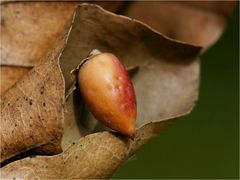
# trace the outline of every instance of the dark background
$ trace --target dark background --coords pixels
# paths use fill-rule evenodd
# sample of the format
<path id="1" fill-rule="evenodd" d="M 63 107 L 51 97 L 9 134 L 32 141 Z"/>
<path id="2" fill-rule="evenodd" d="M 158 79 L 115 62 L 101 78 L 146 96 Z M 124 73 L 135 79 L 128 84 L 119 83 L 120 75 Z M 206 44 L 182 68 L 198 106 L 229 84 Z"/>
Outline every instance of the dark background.
<path id="1" fill-rule="evenodd" d="M 238 179 L 239 159 L 239 104 L 239 51 L 239 10 L 237 7 L 234 14 L 229 20 L 228 27 L 223 35 L 216 44 L 207 50 L 201 58 L 201 78 L 200 95 L 198 103 L 190 115 L 179 119 L 158 136 L 143 147 L 129 160 L 123 165 L 113 177 L 114 178 L 183 178 L 210 178 L 222 178 L 227 179 L 234 178 Z"/>

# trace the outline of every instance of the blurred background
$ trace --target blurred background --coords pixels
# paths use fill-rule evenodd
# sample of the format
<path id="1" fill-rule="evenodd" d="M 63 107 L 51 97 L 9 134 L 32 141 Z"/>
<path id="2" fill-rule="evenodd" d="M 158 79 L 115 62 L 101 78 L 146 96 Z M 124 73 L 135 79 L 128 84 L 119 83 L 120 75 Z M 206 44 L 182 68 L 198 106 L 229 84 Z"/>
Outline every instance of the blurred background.
<path id="1" fill-rule="evenodd" d="M 233 15 L 228 20 L 228 25 L 225 31 L 216 44 L 209 48 L 201 57 L 201 81 L 199 101 L 190 115 L 179 119 L 167 128 L 156 138 L 151 141 L 143 147 L 129 160 L 120 168 L 113 178 L 168 178 L 185 179 L 189 178 L 228 179 L 233 178 L 238 180 L 239 174 L 239 82 L 239 6 L 235 8 Z"/>

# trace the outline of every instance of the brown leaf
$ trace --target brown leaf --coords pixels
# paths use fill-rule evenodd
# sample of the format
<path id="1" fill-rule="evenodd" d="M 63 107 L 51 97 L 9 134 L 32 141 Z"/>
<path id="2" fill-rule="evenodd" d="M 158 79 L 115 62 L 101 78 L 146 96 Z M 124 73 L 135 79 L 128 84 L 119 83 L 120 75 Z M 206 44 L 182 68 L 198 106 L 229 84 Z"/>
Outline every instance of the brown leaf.
<path id="1" fill-rule="evenodd" d="M 24 75 L 31 69 L 29 67 L 37 65 L 41 59 L 51 47 L 56 39 L 66 26 L 71 19 L 76 5 L 81 2 L 36 2 L 32 3 L 22 2 L 13 2 L 5 1 L 1 6 L 1 39 L 1 54 L 0 58 L 1 65 L 0 69 L 1 77 L 1 87 L 0 96 L 9 89 Z M 125 2 L 94 2 L 109 10 L 115 12 L 122 8 L 125 4 Z M 7 66 L 1 66 L 3 65 L 9 65 Z"/>
<path id="2" fill-rule="evenodd" d="M 206 48 L 212 45 L 220 36 L 225 28 L 227 22 L 227 18 L 232 12 L 237 2 L 235 1 L 208 1 L 200 2 L 196 1 L 178 2 L 171 1 L 171 2 L 158 1 L 156 2 L 133 2 L 124 14 L 128 16 L 144 22 L 164 34 L 171 38 L 190 43 L 202 46 Z"/>
<path id="3" fill-rule="evenodd" d="M 97 131 L 107 130 L 85 109 L 78 91 L 74 91 L 68 98 L 65 107 L 64 132 L 62 142 L 64 152 L 58 155 L 49 157 L 49 156 L 29 158 L 13 162 L 2 168 L 2 172 L 4 178 L 16 177 L 25 178 L 106 178 L 110 177 L 129 155 L 133 153 L 151 138 L 160 132 L 171 121 L 166 121 L 189 113 L 193 107 L 198 95 L 199 77 L 199 62 L 197 58 L 199 54 L 200 48 L 195 46 L 171 40 L 160 34 L 152 30 L 144 24 L 125 17 L 115 15 L 104 10 L 96 6 L 84 4 L 78 7 L 74 19 L 66 45 L 59 59 L 62 72 L 65 82 L 65 88 L 60 89 L 65 91 L 66 95 L 71 90 L 74 82 L 71 79 L 70 72 L 88 55 L 91 50 L 96 48 L 103 52 L 111 52 L 117 55 L 124 63 L 128 67 L 133 67 L 138 66 L 139 70 L 132 78 L 136 92 L 138 108 L 136 138 L 132 141 L 124 137 L 120 137 L 108 132 L 103 132 L 93 133 Z M 57 94 L 61 95 L 62 92 L 53 91 Z M 28 78 L 33 77 L 30 73 Z M 59 80 L 58 84 L 63 84 Z"/>
<path id="4" fill-rule="evenodd" d="M 58 62 L 59 55 L 64 45 L 65 39 L 60 36 L 59 41 L 56 42 L 55 48 L 51 49 L 42 62 L 42 64 L 31 70 L 28 75 L 17 83 L 1 97 L 1 125 L 0 129 L 1 135 L 1 162 L 2 162 L 16 155 L 31 149 L 37 149 L 39 153 L 48 154 L 55 154 L 62 151 L 60 143 L 63 132 L 63 105 L 65 101 L 64 90 L 64 82 Z"/>
<path id="5" fill-rule="evenodd" d="M 1 177 L 5 179 L 11 179 L 15 178 L 30 179 L 36 178 L 43 179 L 52 178 L 70 179 L 74 178 L 79 179 L 91 179 L 110 178 L 113 174 L 126 159 L 130 155 L 138 148 L 150 138 L 151 138 L 168 125 L 169 121 L 154 123 L 144 126 L 141 131 L 137 132 L 137 136 L 135 141 L 129 142 L 108 132 L 104 132 L 92 134 L 80 139 L 65 151 L 61 154 L 49 157 L 47 156 L 28 158 L 18 161 L 12 163 L 7 166 L 2 168 L 1 173 Z"/>
<path id="6" fill-rule="evenodd" d="M 62 2 L 58 3 L 48 2 L 37 3 L 15 2 L 4 2 L 1 6 L 1 54 L 1 63 L 1 95 L 13 86 L 21 77 L 29 71 L 31 67 L 39 63 L 40 59 L 44 57 L 57 38 L 66 26 L 69 21 L 71 20 L 74 9 L 75 3 L 67 3 Z M 3 65 L 9 65 L 6 67 L 2 66 Z M 28 67 L 30 68 L 25 68 L 24 66 Z"/>
<path id="7" fill-rule="evenodd" d="M 42 3 L 38 2 L 34 3 L 20 2 L 13 3 L 7 3 L 2 5 L 1 22 L 2 35 L 1 44 L 2 51 L 1 60 L 2 65 L 29 66 L 31 67 L 37 64 L 42 57 L 46 54 L 48 50 L 53 44 L 56 39 L 67 25 L 67 23 L 71 20 L 75 5 L 72 3 L 60 3 L 48 2 Z"/>
<path id="8" fill-rule="evenodd" d="M 75 145 L 73 145 L 63 153 L 59 155 L 48 157 L 42 157 L 26 158 L 26 159 L 14 162 L 3 168 L 1 172 L 1 178 L 8 179 L 18 178 L 25 179 L 54 179 L 52 178 L 70 179 L 74 178 L 81 179 L 90 178 L 94 179 L 105 178 L 110 177 L 117 168 L 122 161 L 126 158 L 127 153 L 126 142 L 117 137 L 112 134 L 107 132 L 97 133 L 85 137 L 80 139 Z"/>
<path id="9" fill-rule="evenodd" d="M 4 66 L 0 66 L 0 77 L 1 81 L 0 90 L 0 95 L 1 95 L 5 92 L 17 82 L 23 76 L 30 70 L 30 68 L 22 67 L 16 67 Z"/>
<path id="10" fill-rule="evenodd" d="M 32 3 L 26 2 L 6 2 L 3 4 L 1 4 L 1 35 L 1 65 L 6 65 L 23 66 L 32 67 L 39 63 L 39 61 L 47 52 L 49 48 L 53 46 L 54 41 L 67 26 L 67 24 L 72 18 L 73 13 L 76 5 L 81 2 L 36 2 Z M 123 4 L 123 2 L 97 2 L 101 5 L 109 10 L 114 11 L 118 10 Z"/>

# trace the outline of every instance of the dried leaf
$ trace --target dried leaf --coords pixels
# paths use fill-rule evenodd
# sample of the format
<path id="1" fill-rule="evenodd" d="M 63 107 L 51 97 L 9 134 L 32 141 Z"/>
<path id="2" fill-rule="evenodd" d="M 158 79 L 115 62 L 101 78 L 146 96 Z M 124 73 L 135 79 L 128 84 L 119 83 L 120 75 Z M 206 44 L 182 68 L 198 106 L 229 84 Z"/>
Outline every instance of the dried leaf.
<path id="1" fill-rule="evenodd" d="M 31 149 L 37 149 L 39 153 L 48 154 L 55 154 L 62 151 L 60 144 L 63 131 L 63 105 L 65 101 L 64 82 L 58 62 L 58 59 L 64 44 L 64 38 L 60 38 L 56 43 L 56 45 L 46 56 L 41 64 L 29 72 L 28 76 L 26 76 L 12 87 L 10 90 L 1 97 L 1 125 L 0 129 L 1 135 L 1 162 L 2 162 L 16 155 Z"/>
<path id="2" fill-rule="evenodd" d="M 2 5 L 1 22 L 2 35 L 1 44 L 2 51 L 1 60 L 1 65 L 29 66 L 33 66 L 37 64 L 42 57 L 46 54 L 48 50 L 53 44 L 56 39 L 67 25 L 67 23 L 71 20 L 75 5 L 72 3 L 56 3 L 52 2 L 38 3 L 17 2 L 15 3 L 7 3 Z"/>
<path id="3" fill-rule="evenodd" d="M 122 161 L 126 158 L 127 153 L 126 142 L 117 137 L 110 133 L 106 132 L 102 133 L 96 133 L 85 137 L 80 139 L 77 143 L 68 149 L 63 153 L 59 155 L 48 157 L 43 157 L 27 158 L 10 164 L 2 169 L 1 173 L 1 177 L 5 179 L 21 178 L 22 179 L 54 179 L 52 178 L 70 179 L 74 178 L 79 179 L 90 178 L 94 179 L 105 178 L 110 177 L 117 168 Z"/>
<path id="4" fill-rule="evenodd" d="M 81 2 L 36 2 L 32 3 L 22 2 L 14 2 L 5 1 L 1 6 L 1 46 L 1 52 L 0 61 L 1 65 L 9 65 L 0 67 L 1 79 L 1 87 L 0 96 L 9 89 L 24 75 L 31 69 L 29 67 L 37 65 L 41 59 L 51 47 L 56 39 L 66 26 L 72 17 L 76 5 Z M 116 12 L 125 5 L 125 2 L 95 2 L 110 11 Z"/>
<path id="5" fill-rule="evenodd" d="M 147 24 L 171 38 L 190 43 L 202 46 L 206 48 L 212 45 L 220 36 L 225 28 L 227 22 L 227 18 L 232 12 L 237 2 L 235 1 L 208 1 L 200 2 L 196 1 L 178 2 L 170 1 L 172 2 L 157 1 L 159 2 L 133 2 L 124 14 L 128 16 L 139 20 Z"/>
<path id="6" fill-rule="evenodd" d="M 16 161 L 2 168 L 1 172 L 4 178 L 16 177 L 25 178 L 106 178 L 110 177 L 129 155 L 133 153 L 148 140 L 160 132 L 171 121 L 166 121 L 189 113 L 193 107 L 198 95 L 199 77 L 199 62 L 197 58 L 199 54 L 200 48 L 195 46 L 190 45 L 171 40 L 160 34 L 152 30 L 143 24 L 125 17 L 115 15 L 104 10 L 96 6 L 84 4 L 78 7 L 73 22 L 70 33 L 67 39 L 67 43 L 59 59 L 62 72 L 65 82 L 65 89 L 61 88 L 66 94 L 71 90 L 74 83 L 71 79 L 70 73 L 79 63 L 83 59 L 88 55 L 91 50 L 96 48 L 103 52 L 111 52 L 117 55 L 124 63 L 128 67 L 133 67 L 138 66 L 139 70 L 133 77 L 133 81 L 136 92 L 138 105 L 137 128 L 136 138 L 132 141 L 124 137 L 119 137 L 108 132 L 103 132 L 93 133 L 100 130 L 105 130 L 93 117 L 84 107 L 78 91 L 76 91 L 69 96 L 65 105 L 64 133 L 62 143 L 64 152 L 58 155 L 49 157 L 49 156 L 30 158 L 26 158 L 22 160 Z M 55 93 L 61 95 L 62 91 L 60 92 L 55 91 Z M 34 75 L 29 74 L 28 79 Z M 64 84 L 58 81 L 59 85 Z M 22 84 L 22 81 L 16 85 Z"/>
<path id="7" fill-rule="evenodd" d="M 29 179 L 37 178 L 42 179 L 52 178 L 70 179 L 74 178 L 79 179 L 91 179 L 110 178 L 112 175 L 126 159 L 130 155 L 138 148 L 150 138 L 157 134 L 169 124 L 169 121 L 166 121 L 158 123 L 152 123 L 145 126 L 141 130 L 137 132 L 137 136 L 135 141 L 129 142 L 110 133 L 106 132 L 92 134 L 82 138 L 61 154 L 53 156 L 31 157 L 18 161 L 12 163 L 2 169 L 1 173 L 1 177 L 5 179 L 12 179 L 16 178 Z"/>
<path id="8" fill-rule="evenodd" d="M 1 35 L 1 65 L 6 65 L 23 66 L 32 67 L 39 63 L 39 60 L 47 53 L 48 49 L 52 47 L 54 42 L 61 32 L 66 28 L 68 23 L 72 18 L 73 13 L 76 5 L 81 2 L 31 2 L 33 3 L 25 2 L 6 2 L 3 4 L 1 4 Z M 107 8 L 108 10 L 115 11 L 120 8 L 123 4 L 123 2 L 97 2 L 102 6 Z"/>
<path id="9" fill-rule="evenodd" d="M 23 76 L 30 70 L 30 68 L 22 67 L 16 67 L 4 66 L 0 66 L 0 83 L 1 81 L 0 90 L 0 95 L 1 95 L 5 92 L 17 82 Z"/>

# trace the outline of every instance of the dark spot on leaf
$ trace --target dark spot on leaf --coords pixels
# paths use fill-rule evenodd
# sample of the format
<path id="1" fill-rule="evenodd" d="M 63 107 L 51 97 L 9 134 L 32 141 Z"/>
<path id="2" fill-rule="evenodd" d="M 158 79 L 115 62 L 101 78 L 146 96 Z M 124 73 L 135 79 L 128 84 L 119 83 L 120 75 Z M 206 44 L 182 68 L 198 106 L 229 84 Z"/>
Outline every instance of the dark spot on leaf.
<path id="1" fill-rule="evenodd" d="M 30 98 L 29 105 L 31 106 L 33 104 L 33 100 L 31 99 Z"/>
<path id="2" fill-rule="evenodd" d="M 44 108 L 46 105 L 46 103 L 44 101 L 43 104 Z"/>
<path id="3" fill-rule="evenodd" d="M 14 177 L 13 177 L 13 180 L 17 179 Z"/>
<path id="4" fill-rule="evenodd" d="M 75 156 L 75 159 L 78 159 L 78 156 Z"/>
<path id="5" fill-rule="evenodd" d="M 75 142 L 73 142 L 72 145 L 75 145 Z"/>
<path id="6" fill-rule="evenodd" d="M 10 103 L 8 103 L 8 106 L 10 106 Z"/>
<path id="7" fill-rule="evenodd" d="M 29 127 L 32 127 L 32 124 L 29 124 Z"/>
<path id="8" fill-rule="evenodd" d="M 41 96 L 44 92 L 44 86 L 41 86 L 40 91 Z"/>
<path id="9" fill-rule="evenodd" d="M 30 116 L 30 119 L 32 119 L 32 116 Z"/>
<path id="10" fill-rule="evenodd" d="M 17 124 L 15 124 L 15 127 L 17 127 Z"/>

